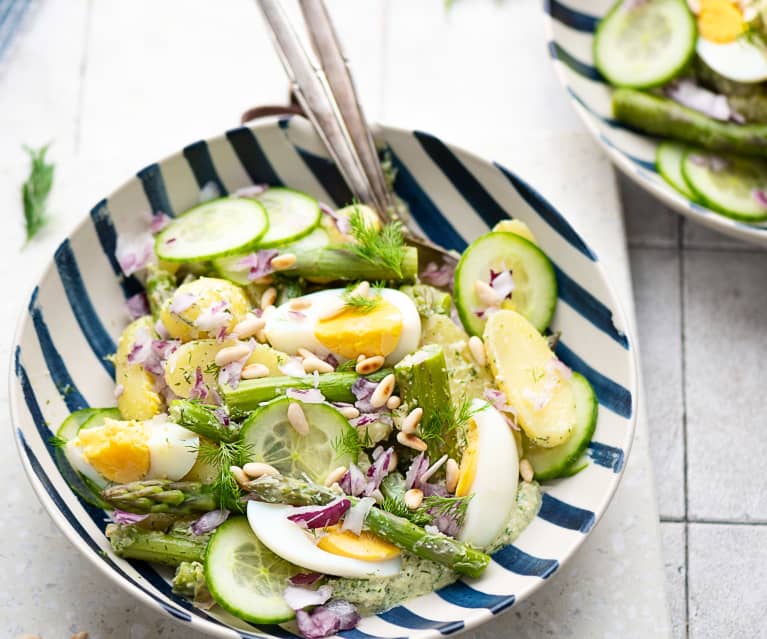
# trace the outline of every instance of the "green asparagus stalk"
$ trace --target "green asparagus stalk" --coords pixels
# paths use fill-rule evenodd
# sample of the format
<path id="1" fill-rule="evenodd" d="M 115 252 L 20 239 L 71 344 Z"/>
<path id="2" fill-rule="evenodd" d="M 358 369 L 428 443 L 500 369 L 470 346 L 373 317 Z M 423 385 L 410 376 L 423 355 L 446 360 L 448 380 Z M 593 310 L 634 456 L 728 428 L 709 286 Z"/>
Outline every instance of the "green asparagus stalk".
<path id="1" fill-rule="evenodd" d="M 423 317 L 429 317 L 435 314 L 446 315 L 450 315 L 451 303 L 451 296 L 447 293 L 440 290 L 432 286 L 423 284 L 418 284 L 414 285 L 408 285 L 400 287 L 400 291 L 409 296 L 414 302 L 419 313 Z"/>
<path id="2" fill-rule="evenodd" d="M 178 565 L 176 572 L 172 581 L 172 588 L 173 592 L 191 599 L 199 606 L 205 607 L 213 603 L 214 601 L 207 587 L 205 576 L 204 565 L 198 561 L 184 561 Z"/>
<path id="3" fill-rule="evenodd" d="M 170 420 L 202 436 L 214 441 L 234 442 L 239 435 L 239 428 L 236 424 L 226 425 L 222 424 L 213 412 L 214 408 L 192 400 L 173 400 L 169 407 L 169 414 Z"/>
<path id="4" fill-rule="evenodd" d="M 284 304 L 297 297 L 301 297 L 304 293 L 303 288 L 297 279 L 282 279 L 279 283 L 279 291 L 276 303 L 278 306 Z"/>
<path id="5" fill-rule="evenodd" d="M 150 264 L 145 286 L 146 293 L 152 315 L 156 318 L 159 314 L 161 307 L 173 294 L 176 288 L 176 281 L 175 276 L 161 268 Z"/>
<path id="6" fill-rule="evenodd" d="M 666 98 L 628 88 L 616 88 L 613 93 L 613 112 L 617 119 L 640 130 L 656 135 L 686 142 L 717 152 L 728 152 L 745 155 L 767 157 L 767 125 L 755 124 L 742 125 L 718 121 Z"/>
<path id="7" fill-rule="evenodd" d="M 116 554 L 124 558 L 141 560 L 173 566 L 186 562 L 203 561 L 209 535 L 194 536 L 188 529 L 188 525 L 183 529 L 173 527 L 167 532 L 155 530 L 146 530 L 134 525 L 109 524 L 106 530 L 106 534 Z"/>
<path id="8" fill-rule="evenodd" d="M 368 261 L 340 247 L 329 247 L 303 253 L 297 256 L 297 261 L 292 268 L 281 271 L 281 275 L 303 277 L 314 282 L 325 282 L 338 280 L 351 281 L 363 280 L 374 281 L 396 280 L 409 281 L 416 277 L 418 270 L 418 254 L 416 248 L 408 246 L 404 250 L 404 255 L 401 266 L 402 276 L 382 263 Z"/>
<path id="9" fill-rule="evenodd" d="M 313 388 L 315 384 L 315 376 L 292 377 L 286 376 L 268 377 L 241 381 L 235 390 L 225 384 L 222 390 L 225 403 L 233 413 L 238 414 L 256 409 L 262 403 L 283 395 L 288 388 L 305 389 Z M 318 387 L 328 401 L 345 402 L 352 402 L 356 399 L 351 390 L 352 386 L 359 376 L 353 372 L 337 372 L 318 375 Z M 373 381 L 379 381 L 392 371 L 389 369 L 382 369 L 366 377 Z"/>
<path id="10" fill-rule="evenodd" d="M 490 559 L 488 555 L 441 533 L 431 533 L 405 519 L 375 507 L 369 511 L 365 521 L 366 527 L 375 534 L 389 542 L 422 558 L 437 562 L 448 566 L 457 572 L 472 577 L 479 577 L 487 566 Z M 285 503 L 302 506 L 309 505 L 319 505 L 330 502 L 338 496 L 334 490 L 299 480 L 286 478 L 278 475 L 260 477 L 246 485 L 244 489 L 256 496 L 259 500 L 271 503 Z M 352 503 L 356 503 L 358 499 L 351 497 Z"/>
<path id="11" fill-rule="evenodd" d="M 182 515 L 198 512 L 207 512 L 218 508 L 216 496 L 209 485 L 198 482 L 175 482 L 168 480 L 155 479 L 138 481 L 110 487 L 102 491 L 101 495 L 112 507 L 132 513 L 169 513 Z"/>

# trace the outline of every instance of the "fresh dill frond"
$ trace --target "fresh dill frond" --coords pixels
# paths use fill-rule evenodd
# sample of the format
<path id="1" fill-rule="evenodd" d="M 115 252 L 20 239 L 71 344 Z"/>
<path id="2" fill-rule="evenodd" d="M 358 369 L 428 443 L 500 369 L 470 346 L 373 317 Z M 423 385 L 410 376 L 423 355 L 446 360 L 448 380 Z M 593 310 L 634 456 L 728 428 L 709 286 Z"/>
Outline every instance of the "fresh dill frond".
<path id="1" fill-rule="evenodd" d="M 381 303 L 381 289 L 373 287 L 367 295 L 362 294 L 358 294 L 354 292 L 359 284 L 349 284 L 344 292 L 342 298 L 347 308 L 351 308 L 359 311 L 363 313 L 368 313 L 375 309 Z"/>
<path id="2" fill-rule="evenodd" d="M 419 434 L 422 440 L 429 444 L 430 448 L 435 446 L 443 449 L 447 442 L 455 436 L 477 411 L 471 407 L 472 400 L 464 395 L 461 400 L 452 405 L 442 405 L 430 414 L 428 418 L 422 421 L 419 428 Z"/>
<path id="3" fill-rule="evenodd" d="M 396 274 L 398 278 L 402 278 L 402 264 L 405 254 L 405 244 L 401 224 L 397 221 L 387 224 L 379 231 L 366 221 L 359 209 L 355 209 L 349 217 L 351 233 L 356 242 L 350 245 L 350 250 L 359 257 L 373 264 L 382 265 Z"/>
<path id="4" fill-rule="evenodd" d="M 53 184 L 54 170 L 54 165 L 47 163 L 45 158 L 49 145 L 45 145 L 39 149 L 35 149 L 25 146 L 23 148 L 29 156 L 31 161 L 30 174 L 22 186 L 22 202 L 25 221 L 26 241 L 29 242 L 44 227 L 48 220 L 47 201 Z"/>
<path id="5" fill-rule="evenodd" d="M 356 460 L 369 439 L 366 430 L 363 442 L 357 428 L 351 426 L 343 430 L 345 431 L 333 440 L 332 445 L 338 455 L 347 455 Z"/>
<path id="6" fill-rule="evenodd" d="M 469 495 L 458 497 L 446 497 L 434 495 L 425 498 L 422 503 L 419 509 L 429 513 L 434 518 L 441 516 L 445 516 L 450 517 L 456 520 L 459 526 L 463 523 L 470 500 L 473 495 Z"/>
<path id="7" fill-rule="evenodd" d="M 53 435 L 48 439 L 48 443 L 55 448 L 62 448 L 67 445 L 67 440 L 57 435 Z"/>
<path id="8" fill-rule="evenodd" d="M 386 496 L 381 504 L 382 509 L 394 515 L 407 519 L 413 523 L 420 526 L 428 525 L 433 519 L 431 515 L 420 508 L 413 510 L 409 509 L 402 498 L 397 496 Z"/>
<path id="9" fill-rule="evenodd" d="M 252 446 L 244 441 L 239 440 L 232 442 L 221 442 L 217 444 L 210 442 L 202 442 L 199 447 L 198 457 L 203 463 L 213 466 L 216 472 L 216 477 L 212 484 L 213 491 L 217 497 L 220 507 L 232 510 L 241 510 L 242 506 L 240 502 L 240 488 L 230 470 L 231 466 L 242 466 L 249 461 Z"/>

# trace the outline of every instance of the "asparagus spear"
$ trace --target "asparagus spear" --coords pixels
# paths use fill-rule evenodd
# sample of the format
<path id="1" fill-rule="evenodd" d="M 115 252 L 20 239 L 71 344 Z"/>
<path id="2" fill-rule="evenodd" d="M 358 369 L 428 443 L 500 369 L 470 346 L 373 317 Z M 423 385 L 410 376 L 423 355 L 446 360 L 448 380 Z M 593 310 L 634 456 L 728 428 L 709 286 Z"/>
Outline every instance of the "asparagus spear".
<path id="1" fill-rule="evenodd" d="M 374 533 L 389 542 L 422 558 L 437 562 L 448 566 L 457 572 L 472 577 L 479 577 L 489 563 L 490 557 L 486 554 L 441 533 L 431 533 L 405 519 L 374 507 L 369 511 L 365 521 L 366 527 Z M 261 500 L 270 503 L 286 503 L 302 506 L 328 503 L 338 496 L 333 490 L 300 480 L 273 475 L 259 478 L 250 482 L 243 488 Z M 357 498 L 349 497 L 353 504 L 357 502 Z"/>
<path id="2" fill-rule="evenodd" d="M 149 302 L 151 313 L 155 318 L 159 316 L 160 309 L 167 299 L 171 297 L 176 288 L 176 281 L 175 276 L 161 268 L 150 264 L 145 286 L 147 298 Z"/>
<path id="3" fill-rule="evenodd" d="M 256 409 L 261 403 L 283 395 L 288 388 L 306 389 L 313 388 L 315 384 L 315 376 L 292 377 L 286 376 L 278 376 L 241 381 L 235 390 L 226 384 L 222 389 L 224 401 L 233 413 L 240 413 Z M 318 387 L 328 401 L 345 402 L 352 402 L 356 399 L 351 390 L 352 386 L 359 376 L 353 372 L 338 372 L 318 375 Z M 379 381 L 392 371 L 388 369 L 383 369 L 366 377 L 373 381 Z"/>
<path id="4" fill-rule="evenodd" d="M 172 589 L 174 593 L 187 597 L 192 599 L 197 606 L 206 607 L 213 604 L 214 601 L 207 587 L 204 571 L 204 565 L 198 561 L 184 561 L 178 565 L 176 572 L 172 581 Z"/>
<path id="5" fill-rule="evenodd" d="M 371 262 L 348 251 L 341 247 L 329 247 L 307 252 L 297 255 L 297 260 L 293 267 L 280 272 L 287 276 L 304 277 L 310 281 L 321 282 L 340 280 L 354 281 L 359 280 L 375 281 L 380 280 L 413 280 L 418 273 L 418 256 L 416 247 L 408 247 L 404 249 L 401 267 L 401 275 L 381 262 Z"/>
<path id="6" fill-rule="evenodd" d="M 233 442 L 239 437 L 239 427 L 233 423 L 226 425 L 221 422 L 214 412 L 214 408 L 192 400 L 173 400 L 169 407 L 169 416 L 171 421 L 211 440 L 216 441 Z"/>
<path id="7" fill-rule="evenodd" d="M 210 485 L 194 482 L 175 482 L 168 480 L 153 479 L 133 482 L 107 488 L 100 493 L 104 499 L 115 508 L 134 513 L 157 513 L 162 512 L 182 515 L 197 512 L 207 512 L 218 508 L 216 497 Z"/>
<path id="8" fill-rule="evenodd" d="M 440 290 L 432 286 L 423 284 L 417 284 L 415 285 L 408 285 L 400 287 L 400 291 L 406 294 L 413 300 L 420 315 L 424 317 L 429 317 L 435 314 L 449 315 L 451 307 L 451 296 L 447 293 Z"/>
<path id="9" fill-rule="evenodd" d="M 108 524 L 106 534 L 116 554 L 124 558 L 141 560 L 173 566 L 189 561 L 203 561 L 209 535 L 194 536 L 188 529 L 188 523 L 185 528 L 173 527 L 168 531 L 148 530 L 132 525 Z"/>
<path id="10" fill-rule="evenodd" d="M 618 88 L 613 91 L 613 112 L 617 119 L 640 130 L 656 135 L 691 143 L 713 151 L 726 152 L 763 157 L 767 156 L 767 125 L 754 124 L 742 125 L 718 121 L 666 98 L 628 88 Z"/>

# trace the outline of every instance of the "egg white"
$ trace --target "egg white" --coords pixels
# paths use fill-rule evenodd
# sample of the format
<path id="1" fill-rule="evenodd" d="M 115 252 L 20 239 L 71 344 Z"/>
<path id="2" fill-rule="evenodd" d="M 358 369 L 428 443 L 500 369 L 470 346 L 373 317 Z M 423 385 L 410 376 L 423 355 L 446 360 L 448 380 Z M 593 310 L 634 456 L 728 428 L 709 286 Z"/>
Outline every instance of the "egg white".
<path id="1" fill-rule="evenodd" d="M 699 37 L 697 44 L 697 53 L 706 64 L 719 74 L 733 81 L 745 83 L 754 83 L 767 80 L 767 54 L 763 48 L 753 43 L 746 36 L 742 36 L 736 40 L 728 43 L 717 43 Z"/>
<path id="2" fill-rule="evenodd" d="M 514 437 L 507 423 L 499 411 L 482 400 L 474 399 L 472 403 L 473 419 L 476 425 L 478 438 L 475 476 L 469 491 L 472 496 L 468 504 L 463 525 L 458 537 L 462 541 L 470 543 L 481 549 L 490 545 L 504 529 L 510 518 L 515 504 L 519 476 L 518 453 Z"/>
<path id="3" fill-rule="evenodd" d="M 278 307 L 268 316 L 264 331 L 271 346 L 290 355 L 295 355 L 299 348 L 305 348 L 323 358 L 331 353 L 315 336 L 314 329 L 320 318 L 330 306 L 335 306 L 344 293 L 346 289 L 329 289 L 309 294 L 299 299 L 310 302 L 308 307 L 300 310 L 298 314 L 292 311 L 287 303 Z M 393 352 L 386 357 L 386 364 L 392 364 L 398 362 L 407 354 L 417 349 L 420 340 L 421 326 L 420 317 L 413 301 L 405 294 L 397 290 L 385 288 L 381 290 L 382 298 L 400 310 L 402 321 L 402 329 L 398 343 Z M 332 354 L 340 361 L 346 360 L 336 352 Z"/>
<path id="4" fill-rule="evenodd" d="M 401 569 L 401 558 L 397 557 L 383 561 L 371 562 L 330 553 L 317 547 L 308 536 L 306 530 L 287 519 L 295 507 L 278 504 L 272 504 L 250 501 L 247 508 L 247 517 L 253 531 L 262 543 L 279 556 L 300 567 L 320 573 L 342 577 L 363 579 L 374 577 L 387 577 L 397 575 Z"/>
<path id="5" fill-rule="evenodd" d="M 90 465 L 85 456 L 77 438 L 73 438 L 67 442 L 64 448 L 64 452 L 65 456 L 74 469 L 83 476 L 90 480 L 100 488 L 106 487 L 110 482 L 99 473 Z"/>

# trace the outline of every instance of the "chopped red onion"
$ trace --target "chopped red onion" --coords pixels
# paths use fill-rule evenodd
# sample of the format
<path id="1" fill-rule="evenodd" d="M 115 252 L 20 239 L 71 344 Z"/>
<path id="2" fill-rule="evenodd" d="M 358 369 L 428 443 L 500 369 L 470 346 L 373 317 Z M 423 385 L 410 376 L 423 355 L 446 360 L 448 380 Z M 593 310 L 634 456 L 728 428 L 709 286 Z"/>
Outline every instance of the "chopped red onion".
<path id="1" fill-rule="evenodd" d="M 356 464 L 352 463 L 339 483 L 341 488 L 347 495 L 358 496 L 363 494 L 367 486 L 367 480 L 366 476 Z"/>
<path id="2" fill-rule="evenodd" d="M 134 320 L 149 314 L 149 308 L 146 293 L 142 292 L 129 297 L 126 301 L 126 305 L 130 318 Z"/>
<path id="3" fill-rule="evenodd" d="M 497 274 L 492 279 L 490 286 L 502 300 L 510 297 L 515 287 L 515 284 L 510 270 L 504 270 Z"/>
<path id="4" fill-rule="evenodd" d="M 756 202 L 763 208 L 767 208 L 767 190 L 761 189 L 754 189 L 752 195 Z"/>
<path id="5" fill-rule="evenodd" d="M 379 420 L 380 415 L 376 413 L 362 413 L 357 417 L 349 420 L 351 425 L 357 427 L 366 426 L 370 424 L 374 423 Z"/>
<path id="6" fill-rule="evenodd" d="M 220 423 L 224 426 L 230 426 L 231 420 L 229 415 L 224 407 L 219 407 L 212 411 L 214 415 Z"/>
<path id="7" fill-rule="evenodd" d="M 336 368 L 339 366 L 339 362 L 337 358 L 331 353 L 329 353 L 324 359 L 325 362 Z"/>
<path id="8" fill-rule="evenodd" d="M 315 369 L 312 374 L 313 380 L 313 388 L 318 389 L 319 387 L 319 372 Z"/>
<path id="9" fill-rule="evenodd" d="M 115 256 L 124 274 L 128 276 L 146 267 L 154 254 L 154 241 L 150 232 L 140 234 L 130 235 L 123 234 L 118 236 L 116 244 Z"/>
<path id="10" fill-rule="evenodd" d="M 422 474 L 419 478 L 419 482 L 423 483 L 427 482 L 448 459 L 448 455 L 446 453 L 441 457 L 425 471 Z"/>
<path id="11" fill-rule="evenodd" d="M 283 592 L 283 597 L 286 603 L 294 610 L 301 610 L 310 606 L 317 606 L 323 604 L 329 600 L 332 595 L 333 590 L 331 586 L 326 584 L 315 590 L 303 587 L 291 585 L 287 586 Z"/>
<path id="12" fill-rule="evenodd" d="M 218 380 L 220 386 L 229 385 L 232 389 L 236 389 L 239 384 L 242 370 L 256 347 L 256 341 L 252 338 L 245 343 L 249 350 L 242 357 L 223 366 L 219 369 Z"/>
<path id="13" fill-rule="evenodd" d="M 201 367 L 197 366 L 195 373 L 195 381 L 190 391 L 189 395 L 190 399 L 199 399 L 203 401 L 208 398 L 209 391 L 207 386 L 204 381 Z"/>
<path id="14" fill-rule="evenodd" d="M 432 521 L 433 525 L 443 534 L 453 537 L 457 536 L 460 531 L 462 522 L 460 521 L 456 507 L 441 511 L 436 513 Z"/>
<path id="15" fill-rule="evenodd" d="M 551 399 L 551 392 L 535 392 L 528 388 L 524 388 L 523 391 L 523 395 L 527 400 L 531 402 L 536 410 L 541 410 L 548 404 Z"/>
<path id="16" fill-rule="evenodd" d="M 111 516 L 112 521 L 118 524 L 129 525 L 137 523 L 142 521 L 148 517 L 148 514 L 142 514 L 130 513 L 116 508 L 112 513 Z"/>
<path id="17" fill-rule="evenodd" d="M 335 209 L 324 203 L 320 202 L 319 205 L 321 212 L 329 216 L 333 219 L 338 231 L 343 234 L 349 234 L 351 231 L 351 226 L 349 218 L 346 216 L 338 214 Z"/>
<path id="18" fill-rule="evenodd" d="M 117 384 L 114 389 L 114 398 L 117 399 L 124 393 L 124 386 L 121 384 Z"/>
<path id="19" fill-rule="evenodd" d="M 365 495 L 369 496 L 380 487 L 382 480 L 388 475 L 391 462 L 394 452 L 393 446 L 376 457 L 373 464 L 368 468 L 366 475 L 368 479 L 365 491 Z"/>
<path id="20" fill-rule="evenodd" d="M 360 616 L 353 604 L 344 600 L 334 599 L 325 604 L 314 609 L 311 613 L 301 610 L 297 611 L 296 618 L 299 631 L 307 639 L 322 639 L 342 630 L 350 630 L 356 627 L 360 620 Z"/>
<path id="21" fill-rule="evenodd" d="M 429 467 L 429 459 L 425 452 L 422 452 L 414 458 L 405 476 L 406 486 L 408 490 L 415 487 L 420 487 L 420 479 L 423 474 Z"/>
<path id="22" fill-rule="evenodd" d="M 338 497 L 324 506 L 311 506 L 299 508 L 294 508 L 287 519 L 306 528 L 322 528 L 333 525 L 339 522 L 351 505 L 351 503 L 346 497 Z"/>
<path id="23" fill-rule="evenodd" d="M 551 373 L 557 373 L 562 379 L 569 380 L 572 378 L 572 370 L 560 360 L 555 356 L 547 363 L 546 367 L 547 371 Z"/>
<path id="24" fill-rule="evenodd" d="M 288 310 L 287 313 L 288 318 L 289 318 L 296 321 L 300 321 L 306 319 L 306 314 L 302 312 L 298 311 Z"/>
<path id="25" fill-rule="evenodd" d="M 418 487 L 422 490 L 425 497 L 434 496 L 445 497 L 449 496 L 449 492 L 447 490 L 444 484 L 439 484 L 425 483 L 421 482 Z"/>
<path id="26" fill-rule="evenodd" d="M 175 314 L 180 314 L 196 303 L 199 298 L 197 295 L 189 293 L 177 293 L 173 296 L 169 310 Z"/>
<path id="27" fill-rule="evenodd" d="M 714 93 L 700 86 L 688 79 L 680 79 L 672 82 L 665 86 L 663 90 L 666 96 L 682 105 L 718 120 L 723 121 L 735 120 L 743 118 L 731 109 L 726 96 Z"/>
<path id="28" fill-rule="evenodd" d="M 305 403 L 324 403 L 326 398 L 318 388 L 304 389 L 289 388 L 285 390 L 285 394 L 288 398 L 299 400 Z"/>
<path id="29" fill-rule="evenodd" d="M 370 510 L 377 501 L 371 497 L 362 497 L 354 506 L 349 509 L 344 518 L 342 529 L 347 530 L 357 535 L 361 534 L 364 522 Z"/>
<path id="30" fill-rule="evenodd" d="M 306 374 L 300 358 L 296 357 L 290 357 L 287 362 L 278 366 L 278 368 L 284 375 L 294 377 L 304 377 Z"/>
<path id="31" fill-rule="evenodd" d="M 233 197 L 240 198 L 254 198 L 263 193 L 268 189 L 268 184 L 255 184 L 244 187 L 237 189 L 232 195 Z"/>
<path id="32" fill-rule="evenodd" d="M 299 573 L 290 577 L 288 581 L 291 585 L 300 586 L 306 586 L 311 585 L 323 577 L 322 573 L 313 572 L 308 573 Z"/>
<path id="33" fill-rule="evenodd" d="M 165 326 L 162 321 L 163 320 L 158 319 L 154 326 L 155 330 L 161 339 L 166 339 L 170 336 Z"/>
<path id="34" fill-rule="evenodd" d="M 351 390 L 356 399 L 355 406 L 362 413 L 373 413 L 378 411 L 372 405 L 370 400 L 378 385 L 376 382 L 373 382 L 364 377 L 358 377 L 353 384 Z"/>
<path id="35" fill-rule="evenodd" d="M 209 181 L 200 189 L 199 194 L 199 202 L 204 202 L 218 198 L 221 196 L 221 192 L 219 188 L 215 182 Z"/>
<path id="36" fill-rule="evenodd" d="M 501 413 L 509 426 L 515 430 L 520 430 L 516 420 L 517 418 L 517 413 L 515 409 L 507 403 L 506 397 L 504 393 L 496 389 L 486 388 L 484 392 L 485 398 L 490 402 L 493 407 Z"/>
<path id="37" fill-rule="evenodd" d="M 158 211 L 151 217 L 150 228 L 151 235 L 155 235 L 169 225 L 172 220 L 173 219 L 162 211 Z"/>
<path id="38" fill-rule="evenodd" d="M 272 260 L 279 255 L 279 251 L 272 249 L 263 249 L 249 254 L 237 262 L 236 269 L 248 272 L 247 280 L 254 281 L 271 274 L 275 271 L 271 265 Z"/>
<path id="39" fill-rule="evenodd" d="M 220 329 L 228 326 L 232 320 L 232 315 L 228 308 L 229 304 L 227 300 L 221 300 L 202 310 L 198 317 L 193 322 L 194 326 L 203 331 L 214 334 Z"/>
<path id="40" fill-rule="evenodd" d="M 421 281 L 436 287 L 447 288 L 452 286 L 454 275 L 454 267 L 445 263 L 439 265 L 435 262 L 429 262 L 424 270 L 419 276 Z"/>
<path id="41" fill-rule="evenodd" d="M 128 363 L 133 364 L 143 364 L 151 354 L 152 350 L 152 337 L 148 329 L 144 326 L 140 326 L 135 333 L 134 342 L 128 354 L 127 359 Z"/>
<path id="42" fill-rule="evenodd" d="M 218 509 L 207 512 L 191 524 L 192 533 L 197 536 L 209 533 L 225 522 L 229 516 L 230 512 L 225 509 Z"/>

